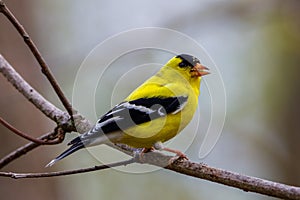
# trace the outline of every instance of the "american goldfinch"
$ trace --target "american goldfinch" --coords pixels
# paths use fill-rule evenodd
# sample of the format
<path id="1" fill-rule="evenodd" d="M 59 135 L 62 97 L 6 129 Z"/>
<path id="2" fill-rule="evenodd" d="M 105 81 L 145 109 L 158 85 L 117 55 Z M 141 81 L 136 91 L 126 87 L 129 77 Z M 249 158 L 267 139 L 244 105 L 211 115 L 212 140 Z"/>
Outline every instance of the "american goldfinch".
<path id="1" fill-rule="evenodd" d="M 47 166 L 49 166 L 82 148 L 107 143 L 119 143 L 126 144 L 135 148 L 144 148 L 144 152 L 152 148 L 163 150 L 175 153 L 180 156 L 186 156 L 179 151 L 164 147 L 162 143 L 176 136 L 191 120 L 196 110 L 198 103 L 198 98 L 200 91 L 200 84 L 202 76 L 209 74 L 208 69 L 199 62 L 198 58 L 186 54 L 182 54 L 172 58 L 153 76 L 147 80 L 139 87 L 135 90 L 122 102 L 114 107 L 100 118 L 91 130 L 77 137 L 67 144 L 72 146 L 50 162 Z"/>

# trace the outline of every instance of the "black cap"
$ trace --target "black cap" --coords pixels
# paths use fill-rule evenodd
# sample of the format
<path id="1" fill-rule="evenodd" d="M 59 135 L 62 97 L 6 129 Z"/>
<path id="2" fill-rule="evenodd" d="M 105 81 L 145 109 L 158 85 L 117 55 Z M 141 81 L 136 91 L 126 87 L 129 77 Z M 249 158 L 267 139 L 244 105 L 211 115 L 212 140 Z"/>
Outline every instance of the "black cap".
<path id="1" fill-rule="evenodd" d="M 190 65 L 195 66 L 198 62 L 200 65 L 200 60 L 193 56 L 186 54 L 182 54 L 175 56 L 178 57 L 182 59 L 183 60 L 187 61 Z"/>

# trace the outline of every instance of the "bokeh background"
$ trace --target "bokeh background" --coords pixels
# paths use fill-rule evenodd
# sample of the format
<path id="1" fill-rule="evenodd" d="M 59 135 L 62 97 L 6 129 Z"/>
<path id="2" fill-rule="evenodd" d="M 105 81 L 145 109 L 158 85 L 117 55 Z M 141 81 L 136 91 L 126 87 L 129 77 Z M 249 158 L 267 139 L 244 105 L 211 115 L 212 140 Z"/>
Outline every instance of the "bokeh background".
<path id="1" fill-rule="evenodd" d="M 300 0 L 266 0 L 224 1 L 192 0 L 179 2 L 171 1 L 151 1 L 147 2 L 135 1 L 85 1 L 72 0 L 60 1 L 56 0 L 48 1 L 29 0 L 25 1 L 8 0 L 4 1 L 25 27 L 40 50 L 68 97 L 72 98 L 72 91 L 76 73 L 83 60 L 93 48 L 108 37 L 126 30 L 151 26 L 169 28 L 185 33 L 204 46 L 219 68 L 223 78 L 227 95 L 227 114 L 223 132 L 217 144 L 209 155 L 203 159 L 198 158 L 200 137 L 196 137 L 186 154 L 193 160 L 221 168 L 288 184 L 300 186 L 300 106 L 300 66 Z M 144 199 L 274 199 L 252 193 L 248 193 L 221 185 L 189 177 L 164 170 L 142 174 L 125 173 L 115 170 L 104 171 L 64 177 L 24 180 L 0 179 L 0 194 L 7 199 Z M 48 99 L 62 109 L 62 107 L 46 79 L 41 75 L 38 65 L 18 34 L 4 17 L 0 15 L 0 52 L 16 69 L 31 84 Z M 56 125 L 44 116 L 22 97 L 4 78 L 0 75 L 0 115 L 18 128 L 33 135 L 37 136 L 52 129 Z M 38 148 L 0 170 L 22 172 L 38 172 L 76 168 L 93 165 L 98 162 L 84 150 L 48 170 L 43 166 L 66 146 L 62 145 Z M 2 157 L 27 142 L 13 134 L 1 126 L 0 155 Z M 110 107 L 110 99 L 104 99 L 98 109 L 100 113 Z M 204 106 L 200 104 L 201 117 L 205 118 L 210 111 Z M 204 93 L 200 95 L 206 102 L 208 98 Z M 77 134 L 68 134 L 67 141 Z"/>

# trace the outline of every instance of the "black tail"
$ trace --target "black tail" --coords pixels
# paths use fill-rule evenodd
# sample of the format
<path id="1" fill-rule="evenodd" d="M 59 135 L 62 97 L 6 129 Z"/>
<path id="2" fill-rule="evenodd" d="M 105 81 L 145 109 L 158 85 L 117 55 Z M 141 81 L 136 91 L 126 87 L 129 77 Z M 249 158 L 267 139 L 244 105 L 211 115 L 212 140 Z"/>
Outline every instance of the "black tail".
<path id="1" fill-rule="evenodd" d="M 48 167 L 49 167 L 53 165 L 58 161 L 64 158 L 80 149 L 84 148 L 84 145 L 80 139 L 76 141 L 76 142 L 77 143 L 73 142 L 71 147 L 70 147 L 62 153 L 57 157 L 51 161 L 45 166 Z"/>

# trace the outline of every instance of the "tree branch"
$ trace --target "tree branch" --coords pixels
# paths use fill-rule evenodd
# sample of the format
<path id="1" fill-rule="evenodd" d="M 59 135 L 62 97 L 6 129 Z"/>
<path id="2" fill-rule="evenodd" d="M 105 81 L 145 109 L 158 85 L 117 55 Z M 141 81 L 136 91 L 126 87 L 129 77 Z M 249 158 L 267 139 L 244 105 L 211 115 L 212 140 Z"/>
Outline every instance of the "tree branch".
<path id="1" fill-rule="evenodd" d="M 51 141 L 46 141 L 35 138 L 19 130 L 10 124 L 2 118 L 0 116 L 0 123 L 8 129 L 14 133 L 22 137 L 23 138 L 35 143 L 42 145 L 52 145 L 60 143 L 63 140 L 59 139 Z"/>
<path id="2" fill-rule="evenodd" d="M 82 169 L 70 170 L 57 172 L 41 173 L 20 173 L 4 172 L 0 172 L 0 176 L 4 177 L 8 177 L 16 179 L 33 178 L 37 178 L 52 177 L 70 175 L 82 173 L 86 173 L 89 172 L 102 170 L 114 167 L 116 167 L 133 163 L 135 162 L 135 159 L 133 158 L 125 161 L 124 161 L 113 163 L 105 165 L 96 166 Z"/>
<path id="3" fill-rule="evenodd" d="M 172 156 L 168 156 L 158 152 L 152 152 L 144 154 L 142 161 L 145 163 L 161 167 L 173 171 L 183 174 L 203 179 L 222 184 L 247 191 L 285 199 L 298 200 L 300 199 L 300 188 L 270 181 L 254 177 L 244 175 L 208 166 L 208 165 L 199 163 L 195 163 L 185 159 L 176 159 Z M 105 169 L 118 166 L 125 165 L 136 162 L 135 158 L 123 161 L 107 165 L 98 166 L 87 168 L 75 170 L 57 172 L 45 173 L 20 173 L 4 172 L 0 172 L 0 176 L 8 177 L 16 179 L 21 178 L 38 178 L 47 177 L 68 175 L 88 172 Z"/>
<path id="4" fill-rule="evenodd" d="M 31 142 L 21 147 L 10 153 L 1 159 L 0 160 L 0 169 L 2 168 L 14 160 L 18 158 L 32 150 L 40 146 L 42 144 L 34 143 L 36 142 Z M 54 130 L 53 132 L 47 133 L 37 139 L 41 140 L 51 140 L 56 137 L 57 134 Z"/>
<path id="5" fill-rule="evenodd" d="M 43 113 L 49 118 L 54 121 L 60 124 L 63 124 L 68 123 L 69 118 L 68 114 L 58 109 L 52 104 L 48 101 L 42 96 L 25 81 L 14 69 L 4 58 L 0 53 L 0 71 L 13 86 L 38 109 Z"/>
<path id="6" fill-rule="evenodd" d="M 68 100 L 65 96 L 58 83 L 49 68 L 41 54 L 34 43 L 31 39 L 29 35 L 24 28 L 16 18 L 7 7 L 3 1 L 1 0 L 0 3 L 0 12 L 4 14 L 7 18 L 13 25 L 24 40 L 24 41 L 27 45 L 31 51 L 38 62 L 41 68 L 43 74 L 45 75 L 52 86 L 59 98 L 62 103 L 71 117 L 71 120 L 73 115 L 73 110 L 71 105 Z"/>
<path id="7" fill-rule="evenodd" d="M 183 174 L 203 179 L 233 187 L 241 189 L 247 192 L 253 192 L 284 199 L 288 199 L 299 200 L 300 198 L 300 187 L 296 187 L 283 184 L 262 179 L 254 177 L 244 175 L 216 168 L 214 168 L 204 164 L 195 163 L 188 161 L 176 160 L 175 162 L 165 168 Z"/>
<path id="8" fill-rule="evenodd" d="M 75 128 L 73 124 L 70 120 L 70 116 L 56 107 L 48 101 L 27 83 L 14 69 L 5 59 L 0 53 L 0 71 L 13 86 L 29 101 L 38 109 L 43 113 L 49 118 L 57 123 L 63 130 L 65 132 L 75 131 Z M 36 143 L 31 142 L 10 153 L 0 160 L 0 168 L 1 168 L 8 164 L 12 161 L 16 159 L 39 146 L 41 145 Z M 73 116 L 74 116 L 74 121 L 76 129 L 79 133 L 83 133 L 91 128 L 91 123 L 82 116 L 76 112 Z M 46 140 L 53 139 L 54 134 L 58 135 L 54 132 L 45 135 L 38 138 L 40 140 Z"/>

